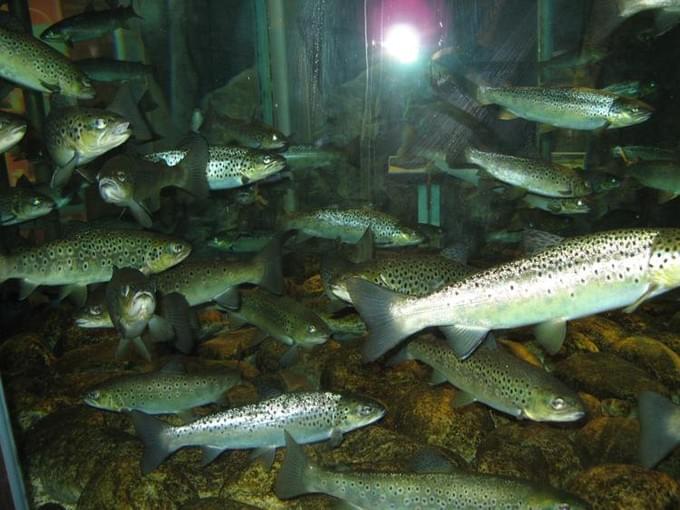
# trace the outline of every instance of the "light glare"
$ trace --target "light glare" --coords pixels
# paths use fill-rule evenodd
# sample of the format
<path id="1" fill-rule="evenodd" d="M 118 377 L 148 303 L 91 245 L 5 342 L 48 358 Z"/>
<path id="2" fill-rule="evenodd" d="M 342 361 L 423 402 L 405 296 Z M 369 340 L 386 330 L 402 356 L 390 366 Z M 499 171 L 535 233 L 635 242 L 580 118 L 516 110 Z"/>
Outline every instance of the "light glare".
<path id="1" fill-rule="evenodd" d="M 387 52 L 389 54 L 398 60 L 403 63 L 411 63 L 417 60 L 420 47 L 420 43 L 418 34 L 414 28 L 404 24 L 395 25 L 389 29 L 385 39 L 383 45 Z"/>

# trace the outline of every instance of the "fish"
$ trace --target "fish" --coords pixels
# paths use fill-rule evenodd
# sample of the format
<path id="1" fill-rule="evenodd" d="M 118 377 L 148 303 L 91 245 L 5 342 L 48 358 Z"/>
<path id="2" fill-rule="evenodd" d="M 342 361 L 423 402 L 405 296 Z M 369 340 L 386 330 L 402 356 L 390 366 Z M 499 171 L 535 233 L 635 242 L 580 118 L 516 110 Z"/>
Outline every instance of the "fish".
<path id="1" fill-rule="evenodd" d="M 145 274 L 134 268 L 120 268 L 114 267 L 112 276 L 110 281 L 106 286 L 105 292 L 107 309 L 113 325 L 119 333 L 121 337 L 116 353 L 116 359 L 120 359 L 127 350 L 129 343 L 133 344 L 141 355 L 147 360 L 152 359 L 149 352 L 141 337 L 155 314 L 156 308 L 156 291 L 155 287 Z"/>
<path id="2" fill-rule="evenodd" d="M 230 230 L 219 233 L 211 238 L 207 244 L 212 248 L 231 253 L 247 253 L 258 252 L 271 243 L 275 237 L 275 233 L 270 231 L 252 231 L 242 232 L 235 230 Z"/>
<path id="3" fill-rule="evenodd" d="M 326 208 L 305 212 L 301 212 L 290 214 L 283 218 L 280 226 L 283 231 L 295 230 L 309 236 L 342 241 L 348 243 L 357 243 L 369 228 L 372 232 L 376 246 L 387 247 L 408 246 L 420 244 L 425 238 L 415 230 L 403 225 L 395 218 L 385 213 L 368 208 L 339 209 L 331 208 Z"/>
<path id="4" fill-rule="evenodd" d="M 528 194 L 522 197 L 522 202 L 526 207 L 539 209 L 559 215 L 584 214 L 590 212 L 590 207 L 587 201 L 582 198 L 554 198 L 541 196 L 533 194 Z"/>
<path id="5" fill-rule="evenodd" d="M 53 174 L 51 184 L 54 188 L 62 188 L 70 178 L 75 168 L 87 164 L 108 151 L 125 143 L 132 134 L 129 122 L 122 117 L 114 113 L 99 109 L 79 107 L 54 108 L 45 119 L 45 144 L 53 162 L 57 165 Z"/>
<path id="6" fill-rule="evenodd" d="M 400 253 L 384 256 L 349 266 L 333 275 L 324 283 L 332 295 L 348 303 L 352 303 L 350 294 L 347 289 L 347 282 L 353 278 L 360 278 L 399 293 L 414 296 L 423 296 L 451 282 L 456 281 L 474 272 L 472 268 L 461 263 L 438 254 L 413 252 L 415 253 Z"/>
<path id="7" fill-rule="evenodd" d="M 589 170 L 585 174 L 585 178 L 594 194 L 604 193 L 613 190 L 621 188 L 623 181 L 620 177 L 606 172 Z"/>
<path id="8" fill-rule="evenodd" d="M 603 88 L 603 90 L 617 95 L 635 98 L 646 98 L 655 95 L 657 92 L 657 84 L 653 81 L 641 81 L 635 80 L 633 81 L 621 82 L 612 84 Z"/>
<path id="9" fill-rule="evenodd" d="M 358 314 L 354 313 L 340 316 L 325 312 L 320 312 L 317 314 L 330 330 L 333 338 L 337 340 L 343 340 L 362 336 L 367 333 L 367 327 L 365 323 Z"/>
<path id="10" fill-rule="evenodd" d="M 315 145 L 290 145 L 281 155 L 285 160 L 288 168 L 294 171 L 306 168 L 324 168 L 345 163 L 347 162 L 347 157 L 343 152 L 336 149 L 318 147 Z"/>
<path id="11" fill-rule="evenodd" d="M 585 414 L 584 405 L 577 393 L 543 370 L 519 359 L 497 345 L 490 334 L 482 345 L 468 359 L 461 361 L 446 342 L 432 336 L 419 337 L 410 342 L 391 363 L 414 359 L 422 362 L 433 368 L 431 383 L 436 385 L 447 381 L 459 389 L 455 396 L 454 407 L 460 407 L 475 402 L 480 402 L 492 408 L 520 419 L 542 422 L 570 422 L 580 420 Z"/>
<path id="12" fill-rule="evenodd" d="M 524 158 L 502 154 L 482 151 L 468 146 L 465 150 L 465 157 L 466 161 L 480 166 L 493 177 L 505 183 L 525 189 L 529 192 L 544 196 L 559 198 L 570 198 L 588 196 L 592 191 L 590 185 L 584 178 L 583 174 L 564 166 L 535 159 Z"/>
<path id="13" fill-rule="evenodd" d="M 589 21 L 584 38 L 584 44 L 591 46 L 602 45 L 607 38 L 627 19 L 641 12 L 654 10 L 657 17 L 656 22 L 657 26 L 656 35 L 660 35 L 678 23 L 680 11 L 680 1 L 676 0 L 600 0 L 594 3 L 589 17 Z"/>
<path id="14" fill-rule="evenodd" d="M 0 27 L 0 54 L 5 55 L 0 62 L 0 77 L 24 87 L 37 91 L 81 99 L 91 99 L 95 97 L 95 90 L 89 78 L 74 65 L 68 58 L 38 39 L 29 34 L 10 30 Z"/>
<path id="15" fill-rule="evenodd" d="M 177 292 L 185 296 L 191 307 L 213 301 L 227 307 L 237 307 L 239 302 L 237 287 L 245 283 L 257 285 L 275 294 L 281 294 L 283 290 L 283 278 L 279 243 L 275 239 L 257 255 L 246 261 L 217 258 L 190 258 L 171 269 L 151 277 L 159 290 L 164 293 Z"/>
<path id="16" fill-rule="evenodd" d="M 277 174 L 286 168 L 286 160 L 280 155 L 249 148 L 224 145 L 210 145 L 206 176 L 210 190 L 220 190 L 236 188 L 260 181 Z M 152 153 L 145 155 L 145 159 L 155 162 L 162 162 L 171 167 L 182 161 L 186 155 L 186 150 L 179 149 Z"/>
<path id="17" fill-rule="evenodd" d="M 185 259 L 191 251 L 191 246 L 182 240 L 150 232 L 128 229 L 100 229 L 84 226 L 74 230 L 61 238 L 8 255 L 0 255 L 0 282 L 13 278 L 21 279 L 20 299 L 25 299 L 38 285 L 65 286 L 61 290 L 61 298 L 74 292 L 80 303 L 84 302 L 86 286 L 93 283 L 106 282 L 111 279 L 114 267 L 133 267 L 147 274 L 159 272 L 169 268 Z"/>
<path id="18" fill-rule="evenodd" d="M 680 194 L 680 163 L 672 160 L 667 160 L 655 161 L 643 160 L 631 164 L 625 168 L 625 174 L 631 176 L 636 181 L 646 187 L 656 189 L 662 192 L 659 196 L 659 203 L 664 203 L 674 199 Z"/>
<path id="19" fill-rule="evenodd" d="M 0 154 L 3 154 L 19 143 L 25 136 L 27 129 L 27 124 L 24 118 L 2 111 L 0 111 Z"/>
<path id="20" fill-rule="evenodd" d="M 220 135 L 220 139 L 221 143 L 235 143 L 242 146 L 254 149 L 271 150 L 284 150 L 288 145 L 288 140 L 285 135 L 273 127 L 257 120 L 244 120 L 233 118 L 226 116 L 220 116 L 216 126 L 216 130 Z"/>
<path id="21" fill-rule="evenodd" d="M 99 38 L 106 35 L 119 28 L 127 29 L 131 28 L 131 20 L 142 19 L 134 10 L 132 5 L 125 7 L 119 7 L 99 11 L 87 10 L 80 14 L 63 19 L 45 29 L 40 35 L 40 39 L 51 42 L 62 42 L 70 46 L 75 42 L 85 41 Z"/>
<path id="22" fill-rule="evenodd" d="M 230 449 L 256 449 L 252 456 L 262 457 L 265 464 L 271 465 L 276 448 L 285 446 L 284 431 L 294 434 L 296 440 L 303 444 L 329 440 L 332 446 L 337 446 L 342 440 L 344 434 L 380 420 L 386 409 L 377 401 L 364 397 L 331 392 L 302 392 L 283 394 L 269 399 L 206 416 L 183 426 L 173 427 L 158 419 L 134 410 L 131 414 L 136 433 L 145 445 L 141 468 L 144 474 L 151 472 L 176 450 L 189 446 L 200 446 L 203 452 L 203 465 L 209 464 L 224 451 Z"/>
<path id="23" fill-rule="evenodd" d="M 120 412 L 140 411 L 150 415 L 173 414 L 188 416 L 192 408 L 214 403 L 222 403 L 228 390 L 241 383 L 241 374 L 235 370 L 200 370 L 195 373 L 188 373 L 179 361 L 174 359 L 155 372 L 119 376 L 108 380 L 88 390 L 83 397 L 85 404 L 98 409 Z"/>
<path id="24" fill-rule="evenodd" d="M 486 474 L 459 471 L 439 472 L 357 472 L 345 470 L 331 470 L 312 463 L 307 457 L 295 436 L 286 431 L 285 436 L 286 454 L 274 484 L 274 493 L 281 499 L 289 499 L 310 493 L 322 493 L 339 498 L 351 508 L 372 509 L 430 509 L 513 508 L 531 510 L 553 509 L 558 510 L 584 510 L 589 508 L 586 503 L 575 497 L 552 488 L 522 480 Z"/>
<path id="25" fill-rule="evenodd" d="M 638 160 L 649 161 L 672 161 L 680 159 L 680 154 L 675 150 L 649 146 L 614 146 L 611 150 L 612 157 L 623 159 L 626 162 L 634 162 Z"/>
<path id="26" fill-rule="evenodd" d="M 452 348 L 460 359 L 469 357 L 491 330 L 535 325 L 534 331 L 537 341 L 551 354 L 560 349 L 566 336 L 566 321 L 616 309 L 632 312 L 643 302 L 680 285 L 680 229 L 641 228 L 616 230 L 569 238 L 532 256 L 524 257 L 480 271 L 422 297 L 413 297 L 396 293 L 360 279 L 351 280 L 347 285 L 353 303 L 369 327 L 370 334 L 363 350 L 364 361 L 373 361 L 412 334 L 431 326 L 436 326 L 444 333 Z"/>
<path id="27" fill-rule="evenodd" d="M 139 80 L 145 81 L 153 77 L 153 66 L 140 62 L 128 61 L 104 58 L 90 58 L 74 61 L 74 63 L 90 80 L 98 82 L 125 82 Z"/>
<path id="28" fill-rule="evenodd" d="M 680 407 L 667 398 L 652 391 L 646 391 L 641 393 L 638 399 L 640 430 L 639 461 L 645 467 L 651 469 L 667 456 L 680 442 Z"/>
<path id="29" fill-rule="evenodd" d="M 184 190 L 199 198 L 206 198 L 209 193 L 206 171 L 208 160 L 208 146 L 204 139 L 197 135 L 193 135 L 187 145 L 187 154 L 180 164 L 170 167 L 163 163 L 155 163 L 127 154 L 117 155 L 107 161 L 96 175 L 100 196 L 105 202 L 126 208 L 143 227 L 150 228 L 152 224 L 151 213 L 160 209 L 160 194 L 165 187 L 176 187 Z"/>
<path id="30" fill-rule="evenodd" d="M 103 298 L 86 305 L 74 314 L 74 321 L 80 328 L 91 329 L 112 328 L 114 327 L 109 313 Z"/>
<path id="31" fill-rule="evenodd" d="M 20 187 L 12 187 L 4 190 L 0 190 L 0 226 L 6 226 L 19 224 L 28 221 L 47 215 L 55 209 L 56 205 L 52 199 L 36 191 Z"/>
<path id="32" fill-rule="evenodd" d="M 519 117 L 531 121 L 547 124 L 554 127 L 578 130 L 595 130 L 621 128 L 643 123 L 652 116 L 653 107 L 637 99 L 617 95 L 607 91 L 589 88 L 567 87 L 505 87 L 497 88 L 485 86 L 477 86 L 476 100 L 483 105 L 497 104 L 505 110 L 501 118 L 508 119 Z"/>
<path id="33" fill-rule="evenodd" d="M 260 289 L 252 291 L 240 293 L 240 306 L 236 309 L 227 309 L 230 322 L 233 326 L 239 326 L 245 324 L 252 324 L 262 331 L 259 341 L 267 337 L 271 337 L 291 347 L 280 362 L 285 365 L 291 364 L 300 348 L 304 349 L 325 343 L 331 337 L 331 331 L 323 320 L 314 312 L 295 300 L 287 296 L 275 296 Z"/>

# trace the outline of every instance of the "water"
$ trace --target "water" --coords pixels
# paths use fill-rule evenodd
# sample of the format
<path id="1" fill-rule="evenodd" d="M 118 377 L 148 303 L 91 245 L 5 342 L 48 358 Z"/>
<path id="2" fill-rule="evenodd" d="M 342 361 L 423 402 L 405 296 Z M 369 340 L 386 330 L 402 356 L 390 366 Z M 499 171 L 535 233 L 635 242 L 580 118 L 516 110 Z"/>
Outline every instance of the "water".
<path id="1" fill-rule="evenodd" d="M 95 13 L 70 1 L 38 18 L 39 2 L 30 2 L 34 38 L 24 35 L 4 10 L 0 20 L 3 109 L 26 118 L 0 124 L 6 171 L 0 193 L 0 369 L 21 465 L 6 464 L 7 473 L 23 475 L 28 508 L 100 509 L 331 508 L 338 498 L 365 508 L 680 508 L 680 409 L 679 234 L 677 221 L 680 174 L 676 140 L 679 28 L 675 6 L 641 6 L 639 1 L 442 0 L 177 2 L 134 2 L 134 12 L 95 1 Z M 137 409 L 140 398 L 147 409 L 177 407 L 161 419 L 174 428 L 231 408 L 209 433 L 237 440 L 196 439 L 171 444 L 170 431 L 151 419 L 107 410 Z M 467 363 L 412 354 L 423 341 L 470 359 Z M 144 281 L 108 283 L 115 265 L 141 269 Z M 237 313 L 258 286 L 281 291 L 246 313 Z M 317 392 L 297 408 L 276 405 L 289 392 Z M 152 358 L 147 362 L 134 347 L 116 354 L 122 332 L 133 346 L 143 341 Z M 215 381 L 239 372 L 242 381 L 216 397 Z M 64 21 L 46 43 L 38 38 L 50 24 Z M 327 393 L 345 395 L 348 405 L 330 406 Z M 294 469 L 301 461 L 320 466 L 315 472 Z M 64 120 L 66 106 L 89 107 Z M 259 463 L 240 444 L 259 446 Z M 72 63 L 86 58 L 89 79 Z M 65 184 L 49 188 L 56 170 Z M 462 489 L 437 493 L 437 483 Z M 182 402 L 213 402 L 190 410 Z M 470 160 L 471 147 L 489 154 Z M 174 288 L 161 274 L 177 274 Z M 46 122 L 36 100 L 52 113 Z M 303 456 L 290 440 L 305 444 Z"/>

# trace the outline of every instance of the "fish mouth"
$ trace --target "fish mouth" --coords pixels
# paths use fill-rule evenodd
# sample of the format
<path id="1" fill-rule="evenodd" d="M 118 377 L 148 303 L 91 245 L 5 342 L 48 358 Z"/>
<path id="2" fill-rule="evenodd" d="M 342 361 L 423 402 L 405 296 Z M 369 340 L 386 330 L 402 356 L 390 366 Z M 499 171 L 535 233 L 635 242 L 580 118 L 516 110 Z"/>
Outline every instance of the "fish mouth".
<path id="1" fill-rule="evenodd" d="M 12 127 L 9 133 L 12 136 L 18 136 L 23 138 L 27 130 L 27 126 L 22 124 L 23 125 L 19 125 Z"/>
<path id="2" fill-rule="evenodd" d="M 118 182 L 111 178 L 106 177 L 100 179 L 98 187 L 99 189 L 100 195 L 105 202 L 115 204 L 121 204 L 126 201 L 126 197 Z"/>
<path id="3" fill-rule="evenodd" d="M 155 309 L 155 298 L 151 292 L 147 291 L 140 291 L 133 298 L 130 309 L 130 314 L 137 317 L 142 316 L 146 317 L 152 314 Z"/>
<path id="4" fill-rule="evenodd" d="M 113 134 L 116 135 L 128 135 L 128 136 L 132 134 L 132 132 L 130 128 L 130 122 L 122 122 L 115 126 L 113 130 Z"/>

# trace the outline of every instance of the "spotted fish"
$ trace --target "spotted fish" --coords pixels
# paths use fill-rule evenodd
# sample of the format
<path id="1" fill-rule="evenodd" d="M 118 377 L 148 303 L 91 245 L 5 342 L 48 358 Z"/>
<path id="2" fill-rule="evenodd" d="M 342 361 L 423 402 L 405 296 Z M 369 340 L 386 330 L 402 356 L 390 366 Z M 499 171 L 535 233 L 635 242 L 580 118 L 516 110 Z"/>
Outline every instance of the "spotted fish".
<path id="1" fill-rule="evenodd" d="M 517 358 L 496 345 L 491 337 L 467 360 L 461 361 L 444 341 L 430 336 L 417 338 L 409 344 L 395 360 L 415 359 L 433 367 L 432 384 L 448 381 L 459 389 L 454 404 L 459 407 L 477 401 L 515 417 L 538 421 L 565 422 L 576 421 L 585 415 L 583 404 L 576 393 L 558 380 L 543 370 Z"/>
<path id="2" fill-rule="evenodd" d="M 13 187 L 5 190 L 0 190 L 0 226 L 14 225 L 35 219 L 50 213 L 56 206 L 52 199 L 36 191 L 30 189 L 19 187 Z"/>
<path id="3" fill-rule="evenodd" d="M 505 509 L 544 510 L 586 510 L 588 505 L 575 497 L 544 485 L 536 485 L 527 481 L 485 474 L 460 472 L 426 472 L 410 473 L 388 472 L 354 472 L 346 470 L 331 470 L 312 463 L 307 457 L 294 435 L 286 433 L 286 455 L 274 485 L 274 491 L 279 498 L 288 499 L 311 493 L 322 493 L 339 498 L 351 508 L 372 509 L 433 509 L 461 510 L 466 509 L 489 510 Z"/>
<path id="4" fill-rule="evenodd" d="M 522 203 L 528 208 L 535 209 L 540 209 L 558 215 L 585 214 L 590 212 L 591 208 L 587 201 L 582 198 L 556 198 L 548 197 L 532 194 L 528 194 L 522 197 Z"/>
<path id="5" fill-rule="evenodd" d="M 210 189 L 217 190 L 234 188 L 257 182 L 281 172 L 286 166 L 286 160 L 280 155 L 243 147 L 223 145 L 210 145 L 209 150 L 209 157 L 206 175 Z M 181 149 L 152 153 L 145 155 L 145 159 L 154 162 L 164 162 L 169 166 L 174 166 L 183 160 L 188 151 Z"/>
<path id="6" fill-rule="evenodd" d="M 476 98 L 482 105 L 497 104 L 507 112 L 504 118 L 520 117 L 527 120 L 544 123 L 555 127 L 579 130 L 595 130 L 607 128 L 621 128 L 644 122 L 650 118 L 653 111 L 652 107 L 639 100 L 596 89 L 567 87 L 513 87 L 497 88 L 481 86 L 477 90 Z"/>
<path id="7" fill-rule="evenodd" d="M 388 247 L 405 246 L 420 244 L 424 240 L 423 236 L 414 230 L 403 225 L 395 218 L 385 213 L 368 208 L 345 209 L 326 208 L 328 209 L 318 209 L 308 212 L 294 213 L 283 218 L 281 225 L 283 230 L 296 230 L 308 236 L 318 237 L 342 241 L 348 243 L 357 243 L 369 228 L 372 232 L 375 245 Z"/>
<path id="8" fill-rule="evenodd" d="M 45 125 L 45 141 L 47 149 L 52 159 L 57 166 L 52 177 L 52 187 L 60 188 L 69 180 L 75 168 L 86 164 L 112 149 L 126 142 L 132 133 L 129 122 L 117 114 L 104 110 L 79 107 L 54 108 L 47 117 Z"/>
<path id="9" fill-rule="evenodd" d="M 87 392 L 84 397 L 84 402 L 93 407 L 118 412 L 137 410 L 149 414 L 186 414 L 191 408 L 223 401 L 226 391 L 241 382 L 239 371 L 221 370 L 203 370 L 193 373 L 187 373 L 182 364 L 172 360 L 156 372 L 119 376 L 98 385 Z"/>
<path id="10" fill-rule="evenodd" d="M 132 412 L 133 422 L 138 435 L 145 445 L 141 466 L 144 473 L 152 471 L 168 456 L 178 449 L 188 446 L 202 447 L 204 464 L 211 462 L 226 449 L 257 449 L 255 455 L 263 455 L 270 466 L 276 448 L 285 446 L 284 431 L 288 431 L 299 442 L 305 444 L 330 439 L 333 446 L 339 444 L 344 433 L 366 426 L 379 420 L 386 413 L 382 405 L 368 398 L 329 392 L 303 392 L 284 394 L 256 403 L 209 415 L 183 426 L 173 427 L 155 418 L 136 411 Z"/>
<path id="11" fill-rule="evenodd" d="M 186 242 L 155 233 L 128 229 L 115 230 L 90 228 L 85 227 L 78 229 L 62 238 L 9 255 L 0 255 L 0 282 L 10 278 L 17 278 L 21 280 L 21 299 L 26 298 L 38 285 L 67 286 L 62 291 L 62 296 L 77 290 L 83 299 L 85 286 L 93 283 L 110 281 L 114 267 L 133 267 L 147 274 L 163 271 L 185 259 L 191 251 L 191 246 Z"/>
<path id="12" fill-rule="evenodd" d="M 480 166 L 489 174 L 502 182 L 525 189 L 529 192 L 548 197 L 581 197 L 591 194 L 590 184 L 584 179 L 583 174 L 564 166 L 539 160 L 483 151 L 469 147 L 465 151 L 466 161 Z"/>
<path id="13" fill-rule="evenodd" d="M 566 321 L 618 308 L 632 311 L 641 303 L 680 285 L 680 229 L 647 229 L 614 230 L 567 239 L 532 256 L 505 263 L 474 274 L 423 297 L 411 297 L 395 293 L 362 280 L 353 280 L 347 285 L 353 303 L 369 326 L 370 335 L 363 352 L 365 360 L 374 360 L 410 335 L 427 327 L 436 326 L 443 331 L 457 355 L 464 359 L 473 352 L 490 330 L 535 325 L 536 338 L 552 353 L 560 349 L 566 333 Z"/>
<path id="14" fill-rule="evenodd" d="M 109 34 L 118 28 L 129 28 L 132 20 L 142 18 L 135 13 L 132 6 L 95 11 L 91 10 L 61 20 L 50 26 L 41 33 L 40 38 L 46 41 L 61 41 L 70 46 L 75 42 L 95 39 Z"/>
<path id="15" fill-rule="evenodd" d="M 26 133 L 27 127 L 26 121 L 21 117 L 5 112 L 0 111 L 0 155 L 13 147 L 22 140 Z"/>
<path id="16" fill-rule="evenodd" d="M 249 147 L 254 149 L 273 150 L 285 149 L 288 145 L 288 141 L 284 134 L 273 127 L 257 120 L 245 120 L 233 118 L 226 116 L 221 116 L 215 128 L 215 132 L 219 134 L 220 141 L 226 143 L 236 143 L 242 146 Z"/>
<path id="17" fill-rule="evenodd" d="M 95 91 L 90 81 L 68 58 L 33 36 L 22 32 L 10 30 L 0 26 L 0 54 L 4 56 L 0 61 L 0 77 L 33 90 L 49 93 L 58 93 L 62 95 L 82 99 L 92 99 L 95 95 Z"/>
<path id="18" fill-rule="evenodd" d="M 351 297 L 347 290 L 347 282 L 353 278 L 360 278 L 396 292 L 412 296 L 423 296 L 451 282 L 456 281 L 472 273 L 473 269 L 456 261 L 437 254 L 405 253 L 397 253 L 393 255 L 382 255 L 372 260 L 353 265 L 347 266 L 342 270 L 342 264 L 333 272 L 323 266 L 322 274 L 328 273 L 327 280 L 324 284 L 334 296 L 347 302 L 351 303 Z"/>

